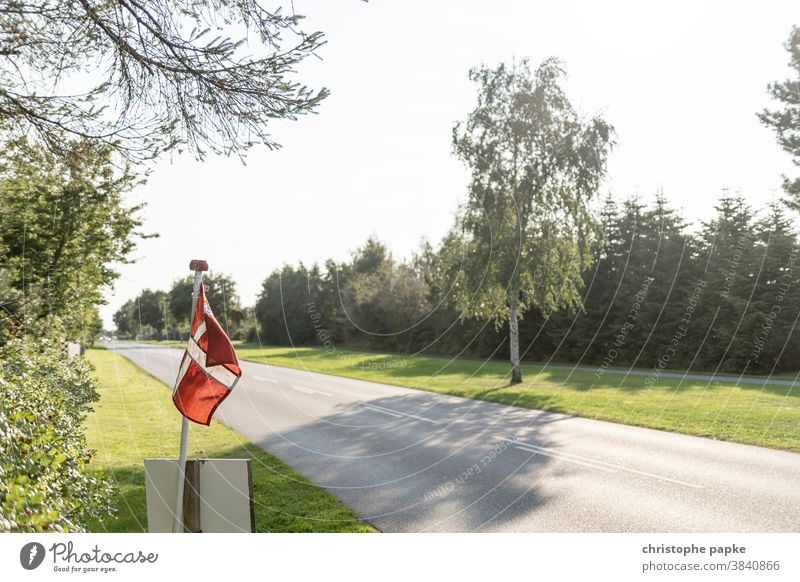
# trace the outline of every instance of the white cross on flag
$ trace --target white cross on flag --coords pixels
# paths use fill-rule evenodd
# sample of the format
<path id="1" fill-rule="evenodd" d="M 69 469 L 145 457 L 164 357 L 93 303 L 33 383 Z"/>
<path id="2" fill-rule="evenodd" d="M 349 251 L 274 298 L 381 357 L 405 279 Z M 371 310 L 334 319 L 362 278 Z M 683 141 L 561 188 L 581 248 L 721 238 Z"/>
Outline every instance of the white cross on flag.
<path id="1" fill-rule="evenodd" d="M 229 339 L 213 315 L 205 295 L 204 286 L 201 284 L 193 318 L 190 337 L 182 360 L 172 398 L 175 405 L 185 417 L 200 424 L 209 425 L 215 410 L 230 393 L 242 375 L 237 356 Z"/>

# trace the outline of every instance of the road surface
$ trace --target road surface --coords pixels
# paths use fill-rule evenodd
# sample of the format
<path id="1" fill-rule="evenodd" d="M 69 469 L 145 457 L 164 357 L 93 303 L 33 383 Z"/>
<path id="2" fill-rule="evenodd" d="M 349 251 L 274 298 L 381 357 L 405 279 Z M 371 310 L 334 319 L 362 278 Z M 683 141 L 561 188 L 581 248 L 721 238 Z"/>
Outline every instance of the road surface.
<path id="1" fill-rule="evenodd" d="M 243 378 L 214 417 L 273 454 L 356 510 L 360 516 L 384 532 L 479 531 L 532 532 L 800 532 L 800 454 L 749 446 L 471 400 L 357 380 L 242 361 Z M 107 345 L 171 387 L 175 377 L 182 349 L 117 342 Z"/>

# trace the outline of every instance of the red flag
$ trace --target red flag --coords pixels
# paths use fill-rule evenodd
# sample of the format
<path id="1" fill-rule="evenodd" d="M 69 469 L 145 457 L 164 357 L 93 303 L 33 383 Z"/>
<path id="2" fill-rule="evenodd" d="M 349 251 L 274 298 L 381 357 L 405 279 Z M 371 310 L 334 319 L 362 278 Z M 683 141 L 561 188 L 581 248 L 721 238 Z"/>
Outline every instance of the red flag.
<path id="1" fill-rule="evenodd" d="M 181 413 L 189 419 L 200 424 L 209 425 L 215 410 L 230 393 L 242 374 L 236 354 L 229 339 L 213 315 L 205 295 L 204 287 L 201 283 L 199 295 L 193 318 L 190 337 L 181 364 L 173 393 L 173 402 Z"/>

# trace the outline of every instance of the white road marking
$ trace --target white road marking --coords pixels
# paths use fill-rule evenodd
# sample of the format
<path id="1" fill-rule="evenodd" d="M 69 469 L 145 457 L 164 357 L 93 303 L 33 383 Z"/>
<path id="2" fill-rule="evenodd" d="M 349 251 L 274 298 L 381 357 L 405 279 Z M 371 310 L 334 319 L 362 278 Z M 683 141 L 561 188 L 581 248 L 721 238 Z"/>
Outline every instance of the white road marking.
<path id="1" fill-rule="evenodd" d="M 257 375 L 253 375 L 252 378 L 258 381 L 263 381 L 268 382 L 277 383 L 277 380 Z"/>
<path id="2" fill-rule="evenodd" d="M 615 473 L 619 472 L 618 470 L 605 467 L 590 461 L 583 461 L 571 458 L 561 453 L 557 454 L 538 446 L 516 443 L 514 446 L 518 449 L 539 454 L 546 456 L 563 460 L 573 463 L 609 473 Z"/>
<path id="3" fill-rule="evenodd" d="M 376 407 L 374 407 L 368 404 L 362 403 L 361 405 L 366 408 L 374 412 L 378 412 L 392 416 L 396 418 L 402 418 L 402 415 L 400 414 Z"/>
<path id="4" fill-rule="evenodd" d="M 332 397 L 332 395 L 328 393 L 321 391 L 301 386 L 296 385 L 292 385 L 292 388 L 297 391 L 309 394 L 316 394 L 328 397 Z"/>
<path id="5" fill-rule="evenodd" d="M 406 417 L 411 418 L 422 421 L 431 423 L 435 423 L 436 421 L 413 414 L 399 411 L 376 405 L 366 403 L 362 403 L 362 405 L 369 408 L 379 412 L 384 412 L 384 413 L 399 417 Z"/>
<path id="6" fill-rule="evenodd" d="M 676 479 L 607 462 L 594 459 L 571 453 L 561 452 L 531 444 L 514 441 L 510 439 L 500 439 L 511 443 L 518 449 L 560 459 L 569 462 L 585 466 L 610 473 L 614 473 L 622 471 L 656 479 L 688 487 L 702 489 L 701 485 Z"/>

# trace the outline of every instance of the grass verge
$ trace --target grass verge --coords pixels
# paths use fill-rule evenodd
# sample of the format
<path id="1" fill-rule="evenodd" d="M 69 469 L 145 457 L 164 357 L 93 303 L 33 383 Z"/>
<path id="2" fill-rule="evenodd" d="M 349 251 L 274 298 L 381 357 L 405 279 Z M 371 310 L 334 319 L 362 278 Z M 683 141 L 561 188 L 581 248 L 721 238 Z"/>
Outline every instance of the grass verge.
<path id="1" fill-rule="evenodd" d="M 115 500 L 117 514 L 90 524 L 90 530 L 97 532 L 139 532 L 147 530 L 143 459 L 150 457 L 175 457 L 178 451 L 180 422 L 165 386 L 117 354 L 101 349 L 87 351 L 87 357 L 96 367 L 101 398 L 86 423 L 88 444 L 97 451 L 91 464 L 112 476 L 116 484 Z M 192 428 L 189 456 L 215 458 L 252 458 L 256 529 L 260 532 L 365 532 L 374 531 L 370 526 L 360 521 L 354 512 L 320 487 L 314 485 L 280 461 L 215 420 L 210 427 Z"/>

